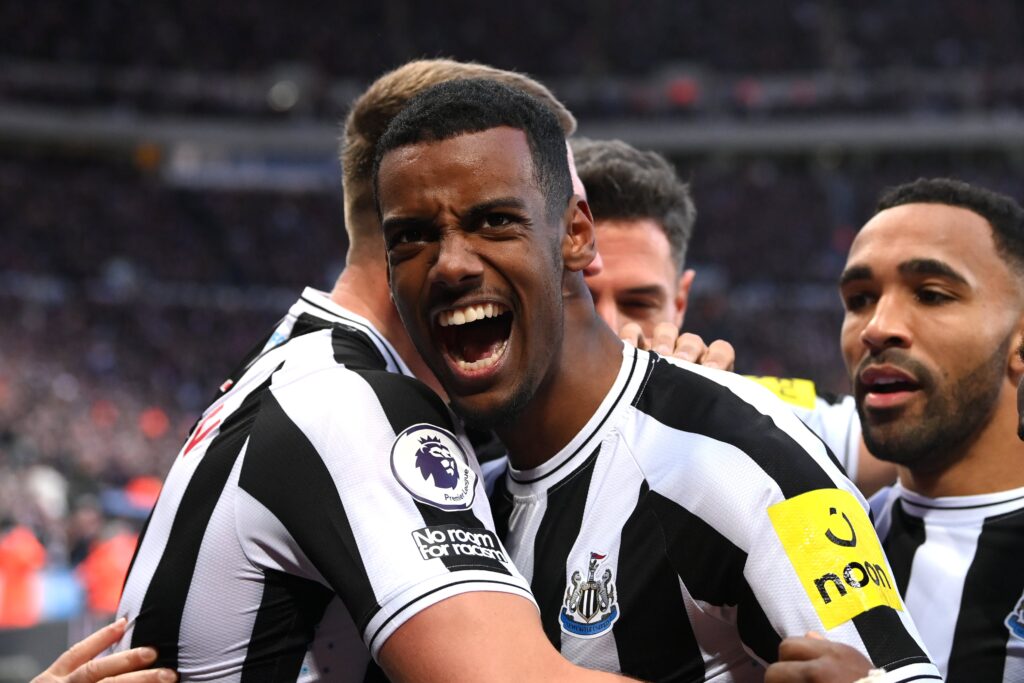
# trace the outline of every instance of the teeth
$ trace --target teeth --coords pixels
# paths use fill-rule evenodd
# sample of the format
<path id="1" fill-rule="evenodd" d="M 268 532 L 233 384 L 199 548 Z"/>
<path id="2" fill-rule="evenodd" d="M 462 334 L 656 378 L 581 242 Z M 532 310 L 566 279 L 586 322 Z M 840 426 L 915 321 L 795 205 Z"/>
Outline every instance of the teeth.
<path id="1" fill-rule="evenodd" d="M 503 356 L 508 344 L 508 340 L 504 340 L 490 356 L 473 362 L 469 362 L 459 359 L 454 359 L 461 370 L 474 371 L 487 368 L 495 364 Z"/>
<path id="2" fill-rule="evenodd" d="M 487 303 L 488 304 L 471 305 L 447 311 L 443 311 L 438 314 L 438 322 L 441 327 L 446 327 L 452 325 L 459 325 L 483 319 L 496 317 L 504 313 L 508 310 L 501 304 Z"/>

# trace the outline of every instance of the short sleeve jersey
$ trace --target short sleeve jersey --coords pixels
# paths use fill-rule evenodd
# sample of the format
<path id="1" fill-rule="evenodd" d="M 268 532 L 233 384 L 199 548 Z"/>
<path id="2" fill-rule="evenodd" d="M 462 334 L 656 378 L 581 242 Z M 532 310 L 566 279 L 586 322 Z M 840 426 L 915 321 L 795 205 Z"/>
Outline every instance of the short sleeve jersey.
<path id="1" fill-rule="evenodd" d="M 498 530 L 521 572 L 530 580 L 548 638 L 573 662 L 650 681 L 751 681 L 763 678 L 765 664 L 775 660 L 781 638 L 816 631 L 860 649 L 893 681 L 938 679 L 893 583 L 892 574 L 870 522 L 865 499 L 843 475 L 820 440 L 776 396 L 747 379 L 626 347 L 616 382 L 586 426 L 556 455 L 533 471 L 510 469 L 496 480 L 491 499 Z"/>
<path id="2" fill-rule="evenodd" d="M 123 646 L 153 645 L 160 652 L 159 664 L 178 669 L 182 680 L 363 681 L 380 674 L 370 661 L 392 633 L 413 615 L 447 597 L 470 591 L 505 591 L 533 599 L 496 536 L 474 456 L 457 422 L 439 398 L 413 378 L 388 342 L 365 320 L 333 304 L 325 295 L 308 289 L 283 321 L 228 381 L 194 428 L 174 462 L 131 567 L 118 613 L 135 620 Z"/>

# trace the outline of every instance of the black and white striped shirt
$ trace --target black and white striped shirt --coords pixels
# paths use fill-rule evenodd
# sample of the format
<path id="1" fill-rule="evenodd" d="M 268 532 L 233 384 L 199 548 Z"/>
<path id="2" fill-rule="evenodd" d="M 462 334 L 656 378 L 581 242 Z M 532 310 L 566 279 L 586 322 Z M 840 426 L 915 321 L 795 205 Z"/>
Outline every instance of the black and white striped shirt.
<path id="1" fill-rule="evenodd" d="M 927 499 L 896 484 L 877 493 L 871 501 L 876 517 L 876 527 L 891 562 L 897 582 L 932 658 L 949 683 L 1024 682 L 1024 487 L 993 494 Z"/>
<path id="2" fill-rule="evenodd" d="M 776 660 L 780 638 L 813 630 L 854 646 L 890 671 L 885 680 L 938 679 L 891 582 L 890 572 L 868 518 L 866 501 L 842 474 L 820 440 L 775 396 L 750 380 L 624 347 L 621 371 L 598 411 L 566 447 L 536 470 L 509 470 L 495 481 L 491 499 L 498 530 L 520 571 L 530 580 L 548 638 L 574 663 L 655 681 L 760 681 L 765 663 Z"/>
<path id="3" fill-rule="evenodd" d="M 152 645 L 160 651 L 158 664 L 179 670 L 182 681 L 363 681 L 380 674 L 368 661 L 396 629 L 417 612 L 448 597 L 468 591 L 505 591 L 533 598 L 497 540 L 477 464 L 458 425 L 440 399 L 413 378 L 391 345 L 365 320 L 335 305 L 322 293 L 307 289 L 279 326 L 231 378 L 198 423 L 173 464 L 130 569 L 118 614 L 135 620 L 122 646 Z"/>

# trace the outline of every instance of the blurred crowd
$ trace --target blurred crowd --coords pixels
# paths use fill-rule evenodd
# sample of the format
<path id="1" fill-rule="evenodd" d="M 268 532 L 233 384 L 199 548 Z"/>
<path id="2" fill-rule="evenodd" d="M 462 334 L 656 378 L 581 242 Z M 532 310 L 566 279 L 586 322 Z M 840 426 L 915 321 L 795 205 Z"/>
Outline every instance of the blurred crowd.
<path id="1" fill-rule="evenodd" d="M 4 245 L 0 252 L 0 439 L 0 627 L 89 611 L 103 613 L 113 610 L 135 538 L 170 463 L 201 410 L 244 352 L 281 316 L 305 284 L 328 290 L 344 262 L 345 246 L 340 191 L 297 193 L 178 189 L 132 160 L 7 152 L 0 160 L 0 215 L 5 216 Z M 849 244 L 882 187 L 924 175 L 952 174 L 1019 198 L 1024 195 L 1019 157 L 990 154 L 868 157 L 683 158 L 675 160 L 692 187 L 699 214 L 688 265 L 699 273 L 685 327 L 708 338 L 726 338 L 737 346 L 737 371 L 813 378 L 825 390 L 842 393 L 847 385 L 836 342 L 842 314 L 835 283 Z"/>
<path id="2" fill-rule="evenodd" d="M 724 3 L 713 0 L 646 0 L 641 3 L 613 0 L 590 3 L 552 3 L 536 0 L 486 7 L 464 0 L 435 4 L 386 0 L 375 3 L 310 3 L 292 7 L 200 0 L 186 0 L 170 5 L 112 0 L 85 3 L 5 3 L 0 12 L 0 31 L 6 38 L 2 53 L 11 57 L 85 65 L 179 68 L 208 72 L 255 71 L 288 61 L 315 64 L 327 74 L 369 79 L 412 56 L 445 54 L 465 60 L 485 53 L 493 66 L 521 69 L 544 77 L 572 74 L 620 75 L 646 73 L 670 62 L 698 63 L 716 70 L 761 73 L 842 67 L 869 69 L 891 66 L 990 68 L 1024 63 L 1024 11 L 1012 0 L 908 0 L 897 5 L 880 0 L 851 3 L 794 0 L 772 3 Z"/>
<path id="3" fill-rule="evenodd" d="M 535 0 L 487 6 L 461 0 L 439 4 L 387 0 L 375 3 L 309 3 L 293 7 L 188 0 L 171 5 L 100 0 L 86 3 L 5 3 L 0 9 L 0 100 L 67 107 L 96 106 L 139 112 L 338 119 L 356 94 L 377 75 L 414 57 L 449 56 L 524 71 L 544 79 L 577 115 L 589 117 L 730 117 L 804 115 L 839 112 L 931 114 L 944 112 L 1013 111 L 1024 103 L 1024 11 L 1014 0 L 910 0 L 896 4 L 875 0 L 853 3 L 794 0 L 772 3 L 747 3 L 599 0 L 583 3 L 553 3 Z"/>

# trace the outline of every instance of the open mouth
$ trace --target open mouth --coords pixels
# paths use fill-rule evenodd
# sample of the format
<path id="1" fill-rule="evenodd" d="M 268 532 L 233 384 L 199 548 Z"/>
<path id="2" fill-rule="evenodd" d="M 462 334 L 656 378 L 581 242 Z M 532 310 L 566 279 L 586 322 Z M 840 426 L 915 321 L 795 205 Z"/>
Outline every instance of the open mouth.
<path id="1" fill-rule="evenodd" d="M 513 317 L 512 313 L 502 304 L 489 302 L 482 304 L 474 304 L 446 310 L 437 314 L 438 334 L 445 353 L 459 370 L 469 373 L 479 372 L 492 367 L 502 358 L 507 349 Z"/>
<path id="2" fill-rule="evenodd" d="M 909 400 L 914 393 L 921 389 L 921 385 L 915 378 L 904 372 L 892 367 L 871 367 L 861 373 L 859 384 L 864 397 L 864 402 L 867 407 L 879 409 L 894 408 Z"/>

